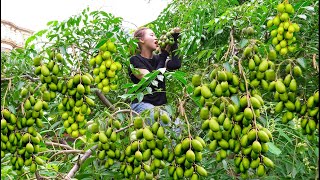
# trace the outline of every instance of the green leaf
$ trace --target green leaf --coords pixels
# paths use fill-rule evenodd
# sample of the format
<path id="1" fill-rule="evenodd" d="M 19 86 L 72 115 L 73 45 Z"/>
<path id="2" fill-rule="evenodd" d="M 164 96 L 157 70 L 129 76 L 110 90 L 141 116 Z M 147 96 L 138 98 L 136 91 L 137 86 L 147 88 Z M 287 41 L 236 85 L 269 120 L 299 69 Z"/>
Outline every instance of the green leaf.
<path id="1" fill-rule="evenodd" d="M 97 49 L 101 47 L 103 44 L 107 42 L 107 39 L 104 39 L 100 40 L 100 41 L 96 46 L 95 48 Z"/>
<path id="2" fill-rule="evenodd" d="M 307 18 L 308 17 L 304 14 L 299 14 L 301 15 L 296 15 L 300 18 L 306 20 Z"/>
<path id="3" fill-rule="evenodd" d="M 215 36 L 222 33 L 223 31 L 223 29 L 218 29 L 217 31 L 216 29 L 214 36 Z"/>
<path id="4" fill-rule="evenodd" d="M 228 71 L 231 72 L 231 66 L 228 62 L 224 62 L 226 63 L 223 63 L 223 67 Z"/>
<path id="5" fill-rule="evenodd" d="M 176 72 L 172 74 L 172 76 L 181 82 L 185 85 L 187 84 L 187 80 L 183 77 L 185 77 L 185 73 L 184 73 L 180 71 L 176 71 Z"/>
<path id="6" fill-rule="evenodd" d="M 137 94 L 138 103 L 139 102 L 141 102 L 143 100 L 144 94 L 140 92 L 140 93 Z"/>
<path id="7" fill-rule="evenodd" d="M 302 57 L 300 58 L 298 58 L 297 61 L 305 70 L 306 67 L 306 60 Z"/>
<path id="8" fill-rule="evenodd" d="M 272 142 L 268 142 L 267 145 L 269 146 L 269 150 L 271 153 L 277 155 L 275 156 L 279 156 L 281 154 L 281 150 L 273 143 Z"/>
<path id="9" fill-rule="evenodd" d="M 248 39 L 242 39 L 240 42 L 240 48 L 244 48 L 247 44 L 249 42 Z"/>
<path id="10" fill-rule="evenodd" d="M 284 137 L 288 142 L 291 142 L 292 141 L 288 136 L 286 133 L 285 134 L 283 130 L 279 128 L 278 130 L 280 135 Z"/>
<path id="11" fill-rule="evenodd" d="M 231 99 L 235 105 L 236 104 L 238 106 L 240 106 L 240 103 L 238 95 L 233 95 L 231 98 Z"/>
<path id="12" fill-rule="evenodd" d="M 302 7 L 309 11 L 314 11 L 314 7 L 310 6 L 305 6 L 307 7 Z"/>
<path id="13" fill-rule="evenodd" d="M 36 39 L 36 36 L 32 35 L 34 36 L 31 36 L 26 40 L 25 45 L 25 49 L 27 47 L 30 42 Z"/>

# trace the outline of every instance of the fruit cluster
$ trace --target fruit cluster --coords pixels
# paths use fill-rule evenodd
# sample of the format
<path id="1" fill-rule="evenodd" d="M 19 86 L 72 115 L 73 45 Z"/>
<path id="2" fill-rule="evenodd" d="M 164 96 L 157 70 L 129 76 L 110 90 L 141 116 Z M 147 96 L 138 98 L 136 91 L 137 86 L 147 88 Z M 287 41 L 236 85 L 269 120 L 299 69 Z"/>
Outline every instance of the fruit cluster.
<path id="1" fill-rule="evenodd" d="M 302 73 L 301 68 L 297 65 L 293 67 L 293 73 L 292 70 L 292 65 L 288 64 L 286 68 L 286 72 L 287 74 L 284 79 L 280 78 L 279 78 L 275 81 L 274 86 L 275 87 L 270 90 L 275 90 L 274 96 L 274 100 L 279 101 L 275 107 L 275 112 L 277 113 L 281 113 L 285 108 L 286 110 L 282 117 L 282 121 L 283 123 L 287 123 L 293 119 L 294 117 L 294 112 L 300 112 L 302 108 L 301 103 L 299 97 L 297 97 L 297 87 L 298 87 L 297 83 L 295 79 L 296 78 L 302 75 Z"/>
<path id="2" fill-rule="evenodd" d="M 174 43 L 174 39 L 172 35 L 175 33 L 174 28 L 171 29 L 167 31 L 165 30 L 163 30 L 158 42 L 159 45 L 161 49 L 165 49 L 167 45 L 173 45 Z"/>
<path id="3" fill-rule="evenodd" d="M 109 41 L 108 41 L 102 45 L 99 49 L 100 50 L 98 54 L 94 58 L 90 59 L 89 63 L 93 68 L 94 80 L 97 85 L 97 86 L 103 93 L 107 93 L 111 90 L 116 90 L 118 86 L 116 83 L 118 78 L 117 73 L 119 71 L 123 68 L 120 62 L 117 62 L 112 59 L 112 54 L 116 52 L 116 47 L 113 42 Z"/>
<path id="4" fill-rule="evenodd" d="M 188 137 L 184 138 L 181 142 L 176 145 L 174 149 L 174 153 L 175 157 L 174 160 L 169 167 L 169 175 L 175 179 L 181 179 L 185 177 L 188 178 L 195 179 L 199 179 L 199 175 L 202 176 L 206 177 L 207 176 L 207 172 L 203 167 L 199 165 L 202 159 L 202 152 L 206 144 L 205 142 L 201 137 L 197 136 L 194 138 Z"/>
<path id="5" fill-rule="evenodd" d="M 318 130 L 319 128 L 319 91 L 316 91 L 313 95 L 309 97 L 304 107 L 301 108 L 300 114 L 304 116 L 301 119 L 301 121 L 302 133 L 307 135 L 308 140 L 313 140 L 314 138 L 314 134 L 317 128 Z"/>
<path id="6" fill-rule="evenodd" d="M 59 53 L 55 53 L 54 51 L 50 53 L 48 62 L 47 63 L 43 62 L 44 60 L 43 56 L 38 56 L 34 58 L 33 62 L 34 62 L 35 69 L 35 73 L 36 75 L 40 75 L 40 80 L 42 84 L 40 89 L 42 93 L 42 99 L 45 101 L 49 102 L 56 97 L 56 91 L 61 91 L 62 85 L 61 87 L 61 83 L 58 79 L 59 76 L 62 76 L 62 71 L 60 68 L 63 61 L 63 55 Z"/>
<path id="7" fill-rule="evenodd" d="M 66 132 L 74 138 L 78 138 L 79 134 L 84 135 L 86 131 L 86 122 L 87 124 L 86 116 L 91 115 L 91 107 L 95 107 L 95 102 L 87 96 L 90 94 L 90 86 L 93 80 L 92 76 L 87 73 L 82 75 L 81 74 L 77 74 L 70 78 L 67 83 L 64 84 L 64 87 L 66 87 L 65 97 L 61 100 L 63 101 L 58 105 L 59 112 L 60 111 L 63 122 L 64 127 Z"/>
<path id="8" fill-rule="evenodd" d="M 203 106 L 200 110 L 200 117 L 203 121 L 201 129 L 208 131 L 208 136 L 210 140 L 209 147 L 208 145 L 210 151 L 215 152 L 217 162 L 220 162 L 227 157 L 230 152 L 236 153 L 235 160 L 236 172 L 241 174 L 244 178 L 248 177 L 248 170 L 252 164 L 251 169 L 257 169 L 255 173 L 259 176 L 265 175 L 265 166 L 269 167 L 273 167 L 273 162 L 264 155 L 268 150 L 268 145 L 265 143 L 269 142 L 272 136 L 269 130 L 258 124 L 256 120 L 260 115 L 260 109 L 264 103 L 260 95 L 251 90 L 251 94 L 246 93 L 239 99 L 239 106 L 231 101 L 230 97 L 235 95 L 239 97 L 239 92 L 246 92 L 245 84 L 236 74 L 215 68 L 211 72 L 209 77 L 211 82 L 208 86 L 201 81 L 201 75 L 194 75 L 192 79 L 192 83 L 195 87 L 194 94 L 196 96 L 200 96 L 200 104 Z M 254 54 L 250 62 L 255 64 L 249 67 L 262 73 L 266 72 L 269 66 L 269 62 L 273 63 L 265 59 L 260 60 L 258 55 Z M 245 50 L 244 57 L 251 57 L 252 49 L 250 50 Z M 252 80 L 250 86 L 257 87 L 252 85 Z M 259 82 L 257 86 L 261 83 Z"/>
<path id="9" fill-rule="evenodd" d="M 1 159 L 8 153 L 12 153 L 11 157 L 10 162 L 14 171 L 15 169 L 18 174 L 23 174 L 23 166 L 30 166 L 30 172 L 35 172 L 37 168 L 37 165 L 43 165 L 44 161 L 36 155 L 40 150 L 39 144 L 42 139 L 42 137 L 36 130 L 34 126 L 35 121 L 33 118 L 36 114 L 38 117 L 43 106 L 41 100 L 36 101 L 31 98 L 32 112 L 32 116 L 29 112 L 27 116 L 22 118 L 18 117 L 7 109 L 3 109 L 1 112 L 2 119 L 1 120 Z M 37 118 L 36 123 L 38 127 L 42 127 L 41 119 Z"/>
<path id="10" fill-rule="evenodd" d="M 296 40 L 295 33 L 299 32 L 300 28 L 298 24 L 296 23 L 292 23 L 290 20 L 290 15 L 294 15 L 294 9 L 292 5 L 285 1 L 285 2 L 278 4 L 277 7 L 278 14 L 272 19 L 271 19 L 267 22 L 267 26 L 268 28 L 272 28 L 271 33 L 272 39 L 272 43 L 274 46 L 276 51 L 278 51 L 281 55 L 285 55 L 289 52 L 294 52 L 296 49 L 296 45 L 293 44 L 297 41 Z"/>

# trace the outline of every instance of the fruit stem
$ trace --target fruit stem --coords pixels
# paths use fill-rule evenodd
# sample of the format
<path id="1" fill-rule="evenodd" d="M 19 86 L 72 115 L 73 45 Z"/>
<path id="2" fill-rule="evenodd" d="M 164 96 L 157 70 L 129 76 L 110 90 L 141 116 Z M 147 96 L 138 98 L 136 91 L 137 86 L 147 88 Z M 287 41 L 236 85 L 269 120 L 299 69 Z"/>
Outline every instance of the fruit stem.
<path id="1" fill-rule="evenodd" d="M 256 116 L 253 108 L 250 101 L 250 96 L 251 96 L 249 91 L 248 88 L 248 83 L 245 75 L 243 71 L 240 71 L 240 69 L 244 69 L 243 68 L 241 64 L 241 60 L 239 60 L 239 67 L 240 75 L 241 73 L 245 81 L 246 91 L 247 100 L 248 106 L 252 110 L 253 118 L 253 124 L 255 129 L 257 129 L 256 120 Z M 257 130 L 256 132 L 256 139 L 257 137 Z"/>
<path id="2" fill-rule="evenodd" d="M 184 117 L 187 124 L 188 130 L 188 134 L 190 139 L 190 141 L 192 137 L 191 134 L 190 129 L 190 125 L 188 121 L 188 119 L 185 113 Z M 190 142 L 190 148 L 191 146 L 191 141 Z"/>
<path id="3" fill-rule="evenodd" d="M 11 79 L 10 79 L 5 93 L 3 99 L 3 104 L 1 110 L 3 110 L 4 109 L 6 96 L 8 91 L 11 87 L 12 82 Z M 3 119 L 3 115 L 2 113 L 2 117 Z"/>
<path id="4" fill-rule="evenodd" d="M 122 128 L 115 131 L 117 133 L 127 129 L 133 126 L 133 123 L 132 123 L 127 126 Z"/>

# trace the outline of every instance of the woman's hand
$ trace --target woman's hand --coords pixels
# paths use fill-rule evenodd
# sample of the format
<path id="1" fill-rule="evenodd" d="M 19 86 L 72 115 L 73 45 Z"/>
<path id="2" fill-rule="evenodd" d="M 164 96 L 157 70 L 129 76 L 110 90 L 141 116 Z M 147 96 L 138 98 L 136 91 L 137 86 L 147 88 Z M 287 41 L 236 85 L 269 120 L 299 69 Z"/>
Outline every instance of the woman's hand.
<path id="1" fill-rule="evenodd" d="M 173 29 L 174 33 L 180 33 L 181 31 L 182 30 L 178 27 L 176 27 Z"/>

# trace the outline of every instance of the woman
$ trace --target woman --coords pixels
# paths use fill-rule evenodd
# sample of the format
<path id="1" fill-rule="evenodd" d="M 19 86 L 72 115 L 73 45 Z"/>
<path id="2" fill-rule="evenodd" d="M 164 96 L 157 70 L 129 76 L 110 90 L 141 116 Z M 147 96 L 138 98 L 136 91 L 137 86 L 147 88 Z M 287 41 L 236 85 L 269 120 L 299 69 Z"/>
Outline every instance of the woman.
<path id="1" fill-rule="evenodd" d="M 130 58 L 130 64 L 139 71 L 139 74 L 133 74 L 129 67 L 129 75 L 133 83 L 137 84 L 145 75 L 153 71 L 164 67 L 169 70 L 173 70 L 181 68 L 181 60 L 173 53 L 171 60 L 167 60 L 170 51 L 174 51 L 177 47 L 177 40 L 180 32 L 180 28 L 174 28 L 174 32 L 173 36 L 174 40 L 172 47 L 168 46 L 164 49 L 162 49 L 159 55 L 152 54 L 158 47 L 158 42 L 157 38 L 155 34 L 150 28 L 142 27 L 135 31 L 134 36 L 138 41 L 138 45 L 140 52 L 139 54 L 135 55 Z M 131 108 L 137 112 L 140 113 L 148 109 L 150 110 L 150 117 L 153 122 L 153 109 L 155 106 L 159 106 L 163 105 L 167 103 L 166 93 L 165 78 L 162 82 L 158 80 L 158 85 L 157 87 L 150 84 L 150 86 L 152 89 L 152 94 L 148 94 L 144 96 L 142 102 L 138 102 L 136 98 L 131 105 Z M 160 89 L 161 92 L 155 92 Z M 150 121 L 149 125 L 153 123 Z"/>

